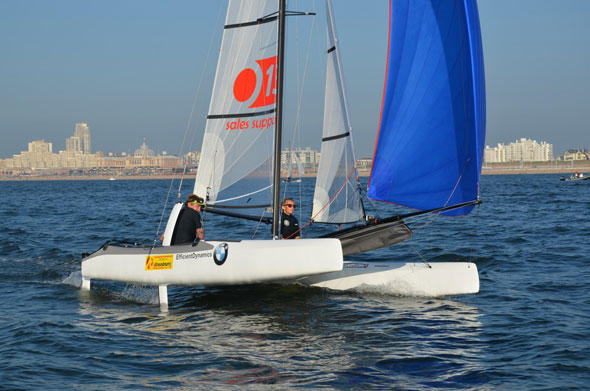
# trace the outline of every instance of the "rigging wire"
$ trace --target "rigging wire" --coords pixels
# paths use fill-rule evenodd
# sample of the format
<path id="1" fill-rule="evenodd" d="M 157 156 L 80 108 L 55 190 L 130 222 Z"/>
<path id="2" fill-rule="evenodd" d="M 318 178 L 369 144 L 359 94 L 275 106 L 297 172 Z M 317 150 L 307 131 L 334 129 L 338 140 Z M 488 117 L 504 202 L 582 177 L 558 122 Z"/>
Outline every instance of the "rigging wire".
<path id="1" fill-rule="evenodd" d="M 254 238 L 261 224 L 265 214 L 265 213 L 264 209 L 261 214 L 260 220 L 258 222 L 256 226 L 256 228 L 251 238 L 251 239 L 255 239 Z"/>
<path id="2" fill-rule="evenodd" d="M 471 232 L 477 237 L 479 237 L 480 231 L 480 225 L 477 221 L 481 218 L 480 212 L 480 208 L 478 206 L 477 209 L 471 217 L 472 221 L 476 222 L 474 225 L 475 225 L 475 229 L 469 232 Z M 476 252 L 475 246 L 471 246 L 470 250 L 466 256 L 467 260 L 472 261 L 470 262 L 476 263 L 475 260 L 475 250 Z M 479 199 L 479 193 L 478 195 L 478 201 Z"/>
<path id="3" fill-rule="evenodd" d="M 444 203 L 442 207 L 446 207 L 450 201 L 458 187 L 461 181 L 468 162 L 466 161 L 464 165 L 463 169 L 453 189 L 445 203 Z M 432 216 L 429 221 L 428 221 L 424 224 L 412 230 L 415 232 L 420 230 L 426 227 L 432 223 L 435 220 L 440 217 L 441 213 L 433 213 Z"/>
<path id="4" fill-rule="evenodd" d="M 206 57 L 205 64 L 201 72 L 193 102 L 193 105 L 188 119 L 182 144 L 181 145 L 181 149 L 184 148 L 186 137 L 191 125 L 193 116 L 196 106 L 202 84 L 207 67 L 208 69 L 209 60 L 213 46 L 213 43 L 218 40 L 218 38 L 222 30 L 220 29 L 215 29 L 215 31 L 212 35 L 209 45 Z M 178 198 L 180 198 L 180 194 L 182 185 L 186 171 L 187 165 L 185 160 L 183 167 L 183 174 L 180 180 L 178 191 Z M 191 150 L 193 146 L 196 132 L 192 132 L 191 139 L 187 150 Z M 222 13 L 223 7 L 219 7 L 219 9 L 216 21 L 216 25 L 220 25 L 220 21 Z"/>
<path id="5" fill-rule="evenodd" d="M 434 213 L 435 217 L 429 217 L 427 219 L 425 215 L 419 216 L 414 216 L 409 219 L 420 218 L 429 220 L 424 224 L 416 228 L 412 228 L 412 232 L 416 232 L 424 228 L 433 222 L 437 218 L 442 214 L 439 213 Z M 421 259 L 422 261 L 428 265 L 430 261 L 424 257 L 417 246 L 417 241 L 408 241 L 413 247 L 413 249 L 416 253 Z M 465 257 L 473 261 L 474 257 L 473 254 L 473 248 L 470 253 Z M 474 212 L 476 217 L 479 215 L 479 209 L 476 204 L 477 210 Z M 476 224 L 476 232 L 479 226 L 480 225 Z"/>
<path id="6" fill-rule="evenodd" d="M 430 260 L 426 259 L 421 252 L 417 245 L 415 241 L 414 241 L 410 243 L 413 245 L 413 249 L 415 253 L 416 253 L 423 263 L 427 265 L 430 269 L 431 268 L 430 264 Z"/>
<path id="7" fill-rule="evenodd" d="M 310 225 L 317 216 L 328 206 L 332 203 L 340 192 L 348 182 L 348 181 L 352 175 L 356 172 L 356 169 L 354 169 L 341 186 L 322 208 L 313 216 L 302 226 L 295 232 L 288 237 L 289 238 L 290 238 L 298 233 L 304 228 L 308 225 Z"/>
<path id="8" fill-rule="evenodd" d="M 300 61 L 300 50 L 299 27 L 298 18 L 295 19 L 296 63 L 296 67 L 297 109 L 289 146 L 289 161 L 287 162 L 290 173 L 293 160 L 293 150 L 295 145 L 301 146 L 302 107 L 302 103 L 310 57 L 316 18 L 314 17 L 311 21 L 309 29 L 307 44 L 305 48 L 305 57 L 303 70 Z M 298 185 L 299 201 L 301 205 L 303 197 L 303 193 L 302 189 L 303 183 L 301 180 Z M 285 182 L 282 199 L 287 198 L 287 191 L 289 186 L 289 182 Z M 302 207 L 299 210 L 299 220 L 302 220 Z M 313 9 L 317 8 L 315 0 L 312 5 Z M 297 1 L 296 6 L 299 10 L 299 1 Z M 299 178 L 304 173 L 299 172 Z M 299 139 L 296 144 L 295 139 Z M 295 154 L 295 159 L 298 159 Z"/>
<path id="9" fill-rule="evenodd" d="M 428 220 L 427 222 L 420 226 L 411 230 L 414 232 L 416 232 L 428 226 L 433 222 L 440 217 L 442 213 L 432 213 L 433 217 L 428 216 Z M 449 197 L 443 206 L 445 208 L 450 201 L 458 186 L 461 181 L 463 176 L 463 171 L 457 181 L 454 188 Z M 430 268 L 427 260 L 423 257 L 418 248 L 414 247 L 415 251 L 425 264 L 426 263 Z M 421 217 L 426 218 L 427 216 L 423 216 Z M 464 167 L 465 170 L 467 162 Z M 414 217 L 420 217 L 419 215 Z M 414 241 L 414 246 L 416 245 Z"/>
<path id="10" fill-rule="evenodd" d="M 215 29 L 211 37 L 206 57 L 197 86 L 192 105 L 185 129 L 182 141 L 179 148 L 179 152 L 178 156 L 183 156 L 185 146 L 188 133 L 190 129 L 193 117 L 197 104 L 198 98 L 200 95 L 201 86 L 208 66 L 213 44 L 218 38 L 220 31 Z M 170 196 L 173 184 L 176 179 L 176 175 L 174 175 L 170 182 L 169 188 L 165 200 L 160 217 L 158 225 L 153 241 L 154 246 L 156 244 Z M 183 158 L 183 170 L 181 174 L 177 194 L 177 200 L 180 200 L 182 186 L 187 167 L 187 161 Z M 219 25 L 223 9 L 220 5 L 216 21 L 216 25 Z M 189 146 L 189 150 L 192 148 L 196 131 L 193 132 Z"/>
<path id="11" fill-rule="evenodd" d="M 215 203 L 216 205 L 221 203 L 235 200 L 251 196 L 252 195 L 256 194 L 269 189 L 272 188 L 272 184 L 263 188 L 248 193 L 233 197 L 220 200 L 216 200 Z"/>

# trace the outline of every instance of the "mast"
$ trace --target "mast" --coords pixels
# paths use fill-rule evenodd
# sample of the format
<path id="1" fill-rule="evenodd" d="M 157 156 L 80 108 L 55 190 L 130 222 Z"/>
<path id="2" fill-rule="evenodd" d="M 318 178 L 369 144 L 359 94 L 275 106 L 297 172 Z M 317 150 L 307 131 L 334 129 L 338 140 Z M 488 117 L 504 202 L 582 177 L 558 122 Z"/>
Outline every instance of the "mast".
<path id="1" fill-rule="evenodd" d="M 283 95 L 284 63 L 285 30 L 286 0 L 279 0 L 278 23 L 277 84 L 276 111 L 274 150 L 273 185 L 273 225 L 272 232 L 273 238 L 279 238 L 280 201 L 280 179 L 281 157 L 282 125 L 282 105 Z"/>

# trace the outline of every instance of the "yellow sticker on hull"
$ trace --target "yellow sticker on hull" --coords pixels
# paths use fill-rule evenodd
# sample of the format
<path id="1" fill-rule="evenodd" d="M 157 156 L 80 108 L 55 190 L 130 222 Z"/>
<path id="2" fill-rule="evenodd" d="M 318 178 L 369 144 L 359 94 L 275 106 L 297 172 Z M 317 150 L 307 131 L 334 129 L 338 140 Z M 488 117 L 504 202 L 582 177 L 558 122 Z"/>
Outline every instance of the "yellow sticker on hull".
<path id="1" fill-rule="evenodd" d="M 173 268 L 173 261 L 174 257 L 172 253 L 168 255 L 154 255 L 146 257 L 145 268 L 146 271 L 155 270 L 164 270 Z"/>

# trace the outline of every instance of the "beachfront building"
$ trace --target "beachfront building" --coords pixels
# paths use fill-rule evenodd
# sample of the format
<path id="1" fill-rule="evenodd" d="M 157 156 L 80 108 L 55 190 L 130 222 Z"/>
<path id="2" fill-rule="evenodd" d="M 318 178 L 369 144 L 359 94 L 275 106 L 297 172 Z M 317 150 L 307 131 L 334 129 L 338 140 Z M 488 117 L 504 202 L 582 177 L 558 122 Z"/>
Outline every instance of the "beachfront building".
<path id="1" fill-rule="evenodd" d="M 290 164 L 293 168 L 297 166 L 297 160 L 302 165 L 305 170 L 309 170 L 316 171 L 319 164 L 320 156 L 320 152 L 313 150 L 309 147 L 303 149 L 300 148 L 296 149 L 284 149 L 281 153 L 281 165 L 283 169 L 287 169 Z"/>
<path id="2" fill-rule="evenodd" d="M 493 148 L 486 146 L 484 150 L 484 163 L 492 163 L 505 162 L 506 160 L 505 146 L 503 144 L 499 144 Z"/>
<path id="3" fill-rule="evenodd" d="M 523 138 L 507 145 L 499 144 L 493 148 L 486 146 L 484 150 L 484 162 L 489 163 L 520 162 L 532 162 L 549 161 L 553 160 L 553 145 L 543 141 L 540 143 L 534 140 Z"/>
<path id="4" fill-rule="evenodd" d="M 44 140 L 37 140 L 28 143 L 28 150 L 15 155 L 11 158 L 3 160 L 3 168 L 8 169 L 22 169 L 31 168 L 35 169 L 52 168 L 57 163 L 54 155 L 52 152 L 52 143 L 45 142 Z"/>
<path id="5" fill-rule="evenodd" d="M 18 171 L 27 170 L 50 169 L 81 169 L 95 167 L 97 156 L 94 154 L 90 154 L 90 131 L 87 123 L 77 123 L 75 126 L 74 135 L 66 139 L 66 149 L 57 153 L 53 153 L 53 144 L 40 140 L 33 141 L 28 144 L 28 150 L 15 155 L 12 158 L 1 160 L 0 167 L 5 170 L 14 170 Z"/>
<path id="6" fill-rule="evenodd" d="M 568 161 L 577 161 L 590 160 L 590 153 L 587 149 L 583 148 L 585 149 L 568 149 L 564 154 L 562 158 L 563 160 Z"/>
<path id="7" fill-rule="evenodd" d="M 357 159 L 355 163 L 355 166 L 359 175 L 365 176 L 369 174 L 371 170 L 372 166 L 372 158 L 360 158 L 362 159 Z"/>
<path id="8" fill-rule="evenodd" d="M 197 167 L 199 163 L 200 155 L 200 151 L 191 151 L 193 152 L 188 152 L 184 157 L 186 164 L 189 167 Z"/>
<path id="9" fill-rule="evenodd" d="M 158 155 L 146 145 L 145 138 L 142 144 L 131 156 L 124 153 L 119 154 L 109 153 L 105 156 L 97 160 L 97 168 L 129 170 L 145 168 L 148 169 L 155 169 L 172 170 L 182 168 L 182 160 L 175 156 L 169 155 L 165 153 Z"/>
<path id="10" fill-rule="evenodd" d="M 25 172 L 48 169 L 59 170 L 85 170 L 97 168 L 125 170 L 143 168 L 152 169 L 173 170 L 182 168 L 182 160 L 177 157 L 168 155 L 164 152 L 160 155 L 156 155 L 153 150 L 149 148 L 145 142 L 131 155 L 110 153 L 106 156 L 99 152 L 93 154 L 84 152 L 90 150 L 89 131 L 88 126 L 84 123 L 76 124 L 75 135 L 66 139 L 66 149 L 53 154 L 53 144 L 41 140 L 31 141 L 28 146 L 28 150 L 7 159 L 0 159 L 0 171 L 5 172 Z"/>
<path id="11" fill-rule="evenodd" d="M 11 158 L 3 160 L 0 167 L 6 170 L 28 170 L 51 169 L 59 169 L 63 168 L 72 169 L 81 169 L 95 167 L 97 159 L 97 154 L 85 154 L 78 150 L 72 150 L 60 151 L 56 154 L 52 152 L 52 143 L 45 142 L 44 140 L 37 140 L 28 143 L 28 150 L 15 155 Z"/>
<path id="12" fill-rule="evenodd" d="M 59 151 L 57 155 L 58 157 L 58 163 L 52 168 L 58 168 L 74 170 L 75 169 L 85 169 L 92 168 L 97 166 L 97 160 L 100 155 L 94 154 L 85 154 L 78 150 L 67 150 L 65 151 Z"/>
<path id="13" fill-rule="evenodd" d="M 86 123 L 77 123 L 75 126 L 74 135 L 66 139 L 66 152 L 79 152 L 85 154 L 90 154 L 91 150 L 91 137 L 89 128 Z"/>
<path id="14" fill-rule="evenodd" d="M 74 136 L 72 137 L 77 137 L 79 140 L 78 150 L 85 154 L 91 154 L 91 136 L 89 128 L 87 123 L 82 122 L 80 123 L 76 123 L 74 131 Z"/>
<path id="15" fill-rule="evenodd" d="M 78 152 L 82 152 L 81 147 L 81 141 L 79 137 L 75 136 L 72 136 L 66 139 L 66 151 Z"/>
<path id="16" fill-rule="evenodd" d="M 127 155 L 128 156 L 105 156 L 97 160 L 97 168 L 127 170 L 144 168 L 149 169 L 160 169 L 167 170 L 182 169 L 182 160 L 176 156 L 166 155 L 156 155 L 149 157 L 139 157 Z"/>

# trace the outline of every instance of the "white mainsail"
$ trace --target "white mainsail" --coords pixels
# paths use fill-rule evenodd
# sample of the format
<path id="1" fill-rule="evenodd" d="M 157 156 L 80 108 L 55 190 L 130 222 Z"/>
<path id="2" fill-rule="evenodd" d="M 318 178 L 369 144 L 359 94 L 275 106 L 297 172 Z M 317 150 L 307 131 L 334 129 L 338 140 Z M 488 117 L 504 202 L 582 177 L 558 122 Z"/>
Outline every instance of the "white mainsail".
<path id="1" fill-rule="evenodd" d="M 318 170 L 314 195 L 312 217 L 315 222 L 338 223 L 346 223 L 358 221 L 363 217 L 363 213 L 352 145 L 351 129 L 343 79 L 341 62 L 331 1 L 326 0 L 327 18 L 327 39 L 328 45 L 323 130 L 321 150 L 321 158 Z"/>
<path id="2" fill-rule="evenodd" d="M 195 194 L 204 197 L 211 203 L 226 203 L 236 205 L 271 204 L 272 156 L 275 114 L 277 58 L 277 16 L 266 17 L 276 12 L 276 0 L 230 0 L 228 8 L 222 41 L 194 190 Z"/>

